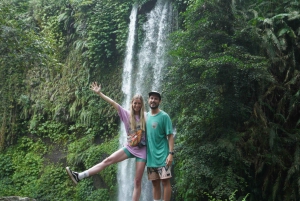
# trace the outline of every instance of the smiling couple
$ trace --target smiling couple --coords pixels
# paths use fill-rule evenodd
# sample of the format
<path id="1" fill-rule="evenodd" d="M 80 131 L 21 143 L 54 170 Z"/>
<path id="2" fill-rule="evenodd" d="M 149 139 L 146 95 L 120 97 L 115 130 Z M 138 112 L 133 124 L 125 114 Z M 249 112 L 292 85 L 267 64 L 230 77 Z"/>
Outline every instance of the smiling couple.
<path id="1" fill-rule="evenodd" d="M 170 178 L 172 177 L 171 172 L 171 168 L 174 152 L 174 139 L 172 123 L 168 114 L 159 108 L 161 101 L 161 94 L 156 91 L 149 92 L 148 102 L 150 110 L 147 114 L 145 111 L 144 98 L 138 94 L 133 96 L 131 103 L 130 110 L 125 109 L 113 100 L 101 92 L 101 85 L 94 81 L 89 88 L 103 99 L 112 105 L 118 112 L 120 118 L 124 124 L 128 136 L 133 132 L 137 132 L 137 130 L 142 130 L 142 140 L 145 146 L 131 146 L 129 142 L 122 148 L 112 154 L 101 162 L 92 167 L 91 168 L 80 173 L 73 171 L 68 167 L 65 169 L 75 185 L 81 180 L 87 177 L 97 174 L 109 165 L 117 163 L 129 158 L 135 158 L 136 168 L 134 183 L 134 188 L 132 197 L 132 201 L 138 201 L 141 194 L 141 182 L 145 166 L 147 167 L 148 180 L 152 181 L 154 201 L 158 201 L 161 200 L 162 194 L 160 185 L 162 182 L 163 188 L 163 201 L 169 201 L 171 198 L 171 187 Z"/>

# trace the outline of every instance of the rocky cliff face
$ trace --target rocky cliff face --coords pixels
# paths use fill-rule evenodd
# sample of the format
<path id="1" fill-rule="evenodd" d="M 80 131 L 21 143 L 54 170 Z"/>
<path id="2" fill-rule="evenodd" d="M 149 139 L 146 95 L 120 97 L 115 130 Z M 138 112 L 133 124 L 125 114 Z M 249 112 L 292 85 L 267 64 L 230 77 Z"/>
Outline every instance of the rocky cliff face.
<path id="1" fill-rule="evenodd" d="M 31 198 L 25 197 L 14 196 L 11 196 L 7 197 L 0 197 L 0 201 L 36 201 L 36 200 Z"/>

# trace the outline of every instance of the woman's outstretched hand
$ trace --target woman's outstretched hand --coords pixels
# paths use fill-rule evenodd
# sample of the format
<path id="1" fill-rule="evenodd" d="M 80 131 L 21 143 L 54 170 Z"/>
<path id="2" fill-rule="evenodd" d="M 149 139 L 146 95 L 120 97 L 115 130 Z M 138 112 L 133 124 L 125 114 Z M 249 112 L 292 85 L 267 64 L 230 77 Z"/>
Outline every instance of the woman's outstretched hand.
<path id="1" fill-rule="evenodd" d="M 96 93 L 99 94 L 101 90 L 101 83 L 99 86 L 97 82 L 93 82 L 90 86 L 90 89 Z"/>
<path id="2" fill-rule="evenodd" d="M 97 85 L 99 84 L 96 82 L 92 82 L 91 86 L 90 84 L 90 89 L 96 93 L 104 100 L 109 103 L 117 110 L 118 110 L 119 104 L 117 103 L 113 100 L 107 96 L 102 93 L 101 92 L 101 84 Z"/>

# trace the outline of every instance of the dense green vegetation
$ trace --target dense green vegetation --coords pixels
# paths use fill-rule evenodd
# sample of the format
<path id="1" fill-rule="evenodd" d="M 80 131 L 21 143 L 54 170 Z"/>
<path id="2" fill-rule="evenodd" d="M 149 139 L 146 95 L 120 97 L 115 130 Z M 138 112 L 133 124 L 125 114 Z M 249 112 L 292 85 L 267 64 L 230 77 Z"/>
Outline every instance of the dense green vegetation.
<path id="1" fill-rule="evenodd" d="M 69 181 L 64 171 L 66 164 L 81 170 L 90 167 L 106 157 L 118 148 L 118 118 L 116 112 L 106 103 L 102 101 L 89 90 L 89 82 L 96 80 L 102 81 L 105 92 L 117 101 L 121 100 L 123 96 L 120 92 L 122 59 L 126 38 L 128 19 L 131 3 L 84 1 L 15 1 L 1 1 L 0 9 L 1 21 L 0 30 L 1 56 L 0 60 L 1 78 L 1 103 L 0 114 L 1 129 L 0 133 L 1 157 L 0 168 L 1 172 L 0 187 L 0 196 L 16 195 L 32 197 L 38 200 L 93 200 L 98 199 L 105 200 L 115 197 L 116 187 L 116 166 L 109 167 L 97 178 L 84 181 L 82 185 L 75 188 Z M 101 21 L 102 25 L 98 25 L 99 21 L 96 16 L 109 14 L 110 19 L 106 21 Z M 95 38 L 96 34 L 102 32 L 102 38 Z M 110 39 L 105 43 L 101 40 L 104 36 Z M 107 58 L 105 62 L 99 63 L 103 58 Z M 102 66 L 95 66 L 95 62 Z M 105 27 L 112 28 L 106 31 Z M 118 18 L 113 15 L 117 14 Z"/>
<path id="2" fill-rule="evenodd" d="M 177 197 L 181 200 L 201 200 L 204 196 L 200 192 L 208 192 L 219 198 L 224 198 L 236 189 L 236 196 L 242 196 L 249 193 L 249 200 L 300 200 L 299 183 L 299 101 L 299 61 L 300 57 L 299 46 L 300 15 L 298 11 L 300 6 L 298 1 L 245 1 L 229 3 L 228 1 L 192 1 L 188 3 L 186 11 L 181 13 L 182 23 L 182 30 L 174 33 L 172 41 L 176 44 L 171 52 L 175 61 L 170 68 L 167 90 L 173 118 L 175 117 L 176 121 L 178 136 L 176 143 L 177 154 L 176 181 L 175 185 Z"/>
<path id="3" fill-rule="evenodd" d="M 178 16 L 176 26 L 171 36 L 172 48 L 169 52 L 172 60 L 164 81 L 164 110 L 170 113 L 177 130 L 173 188 L 173 200 L 260 200 L 300 200 L 299 168 L 300 164 L 300 114 L 299 110 L 300 92 L 300 45 L 300 2 L 292 0 L 251 0 L 247 1 L 209 0 L 173 0 Z M 116 200 L 116 166 L 111 166 L 98 175 L 83 181 L 80 185 L 74 187 L 63 170 L 66 164 L 79 170 L 83 170 L 95 164 L 117 149 L 119 120 L 115 110 L 89 90 L 90 81 L 102 81 L 105 94 L 120 102 L 123 97 L 121 90 L 121 77 L 130 12 L 133 1 L 103 0 L 1 0 L 0 5 L 0 185 L 0 197 L 14 195 L 31 197 L 40 200 Z M 144 20 L 148 7 L 147 1 L 140 1 L 139 20 Z"/>

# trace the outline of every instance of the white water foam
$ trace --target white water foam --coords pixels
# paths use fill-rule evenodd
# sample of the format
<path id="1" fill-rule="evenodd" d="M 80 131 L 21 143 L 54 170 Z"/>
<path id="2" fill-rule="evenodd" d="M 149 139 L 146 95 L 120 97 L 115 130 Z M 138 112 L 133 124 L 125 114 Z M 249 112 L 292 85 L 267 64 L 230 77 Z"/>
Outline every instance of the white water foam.
<path id="1" fill-rule="evenodd" d="M 127 43 L 126 57 L 124 62 L 122 90 L 125 96 L 125 99 L 122 106 L 128 109 L 132 95 L 138 93 L 143 95 L 146 106 L 147 104 L 148 92 L 152 90 L 160 91 L 163 73 L 167 63 L 166 52 L 168 48 L 168 43 L 167 39 L 171 31 L 172 19 L 172 13 L 173 9 L 171 3 L 165 0 L 158 0 L 152 11 L 147 14 L 147 20 L 143 26 L 144 38 L 140 49 L 136 54 L 138 58 L 136 70 L 134 67 L 135 65 L 133 60 L 135 53 L 134 51 L 137 19 L 137 5 L 133 6 L 130 17 L 129 33 Z M 118 201 L 128 201 L 132 200 L 133 186 L 135 170 L 135 159 L 128 159 L 118 164 L 118 186 L 119 184 L 118 197 Z M 152 193 L 152 184 L 147 178 L 146 168 L 142 180 L 142 191 L 140 200 L 145 201 L 153 200 Z M 120 143 L 122 147 L 126 142 L 126 134 L 123 124 L 121 127 Z M 135 81 L 133 86 L 133 76 Z"/>

